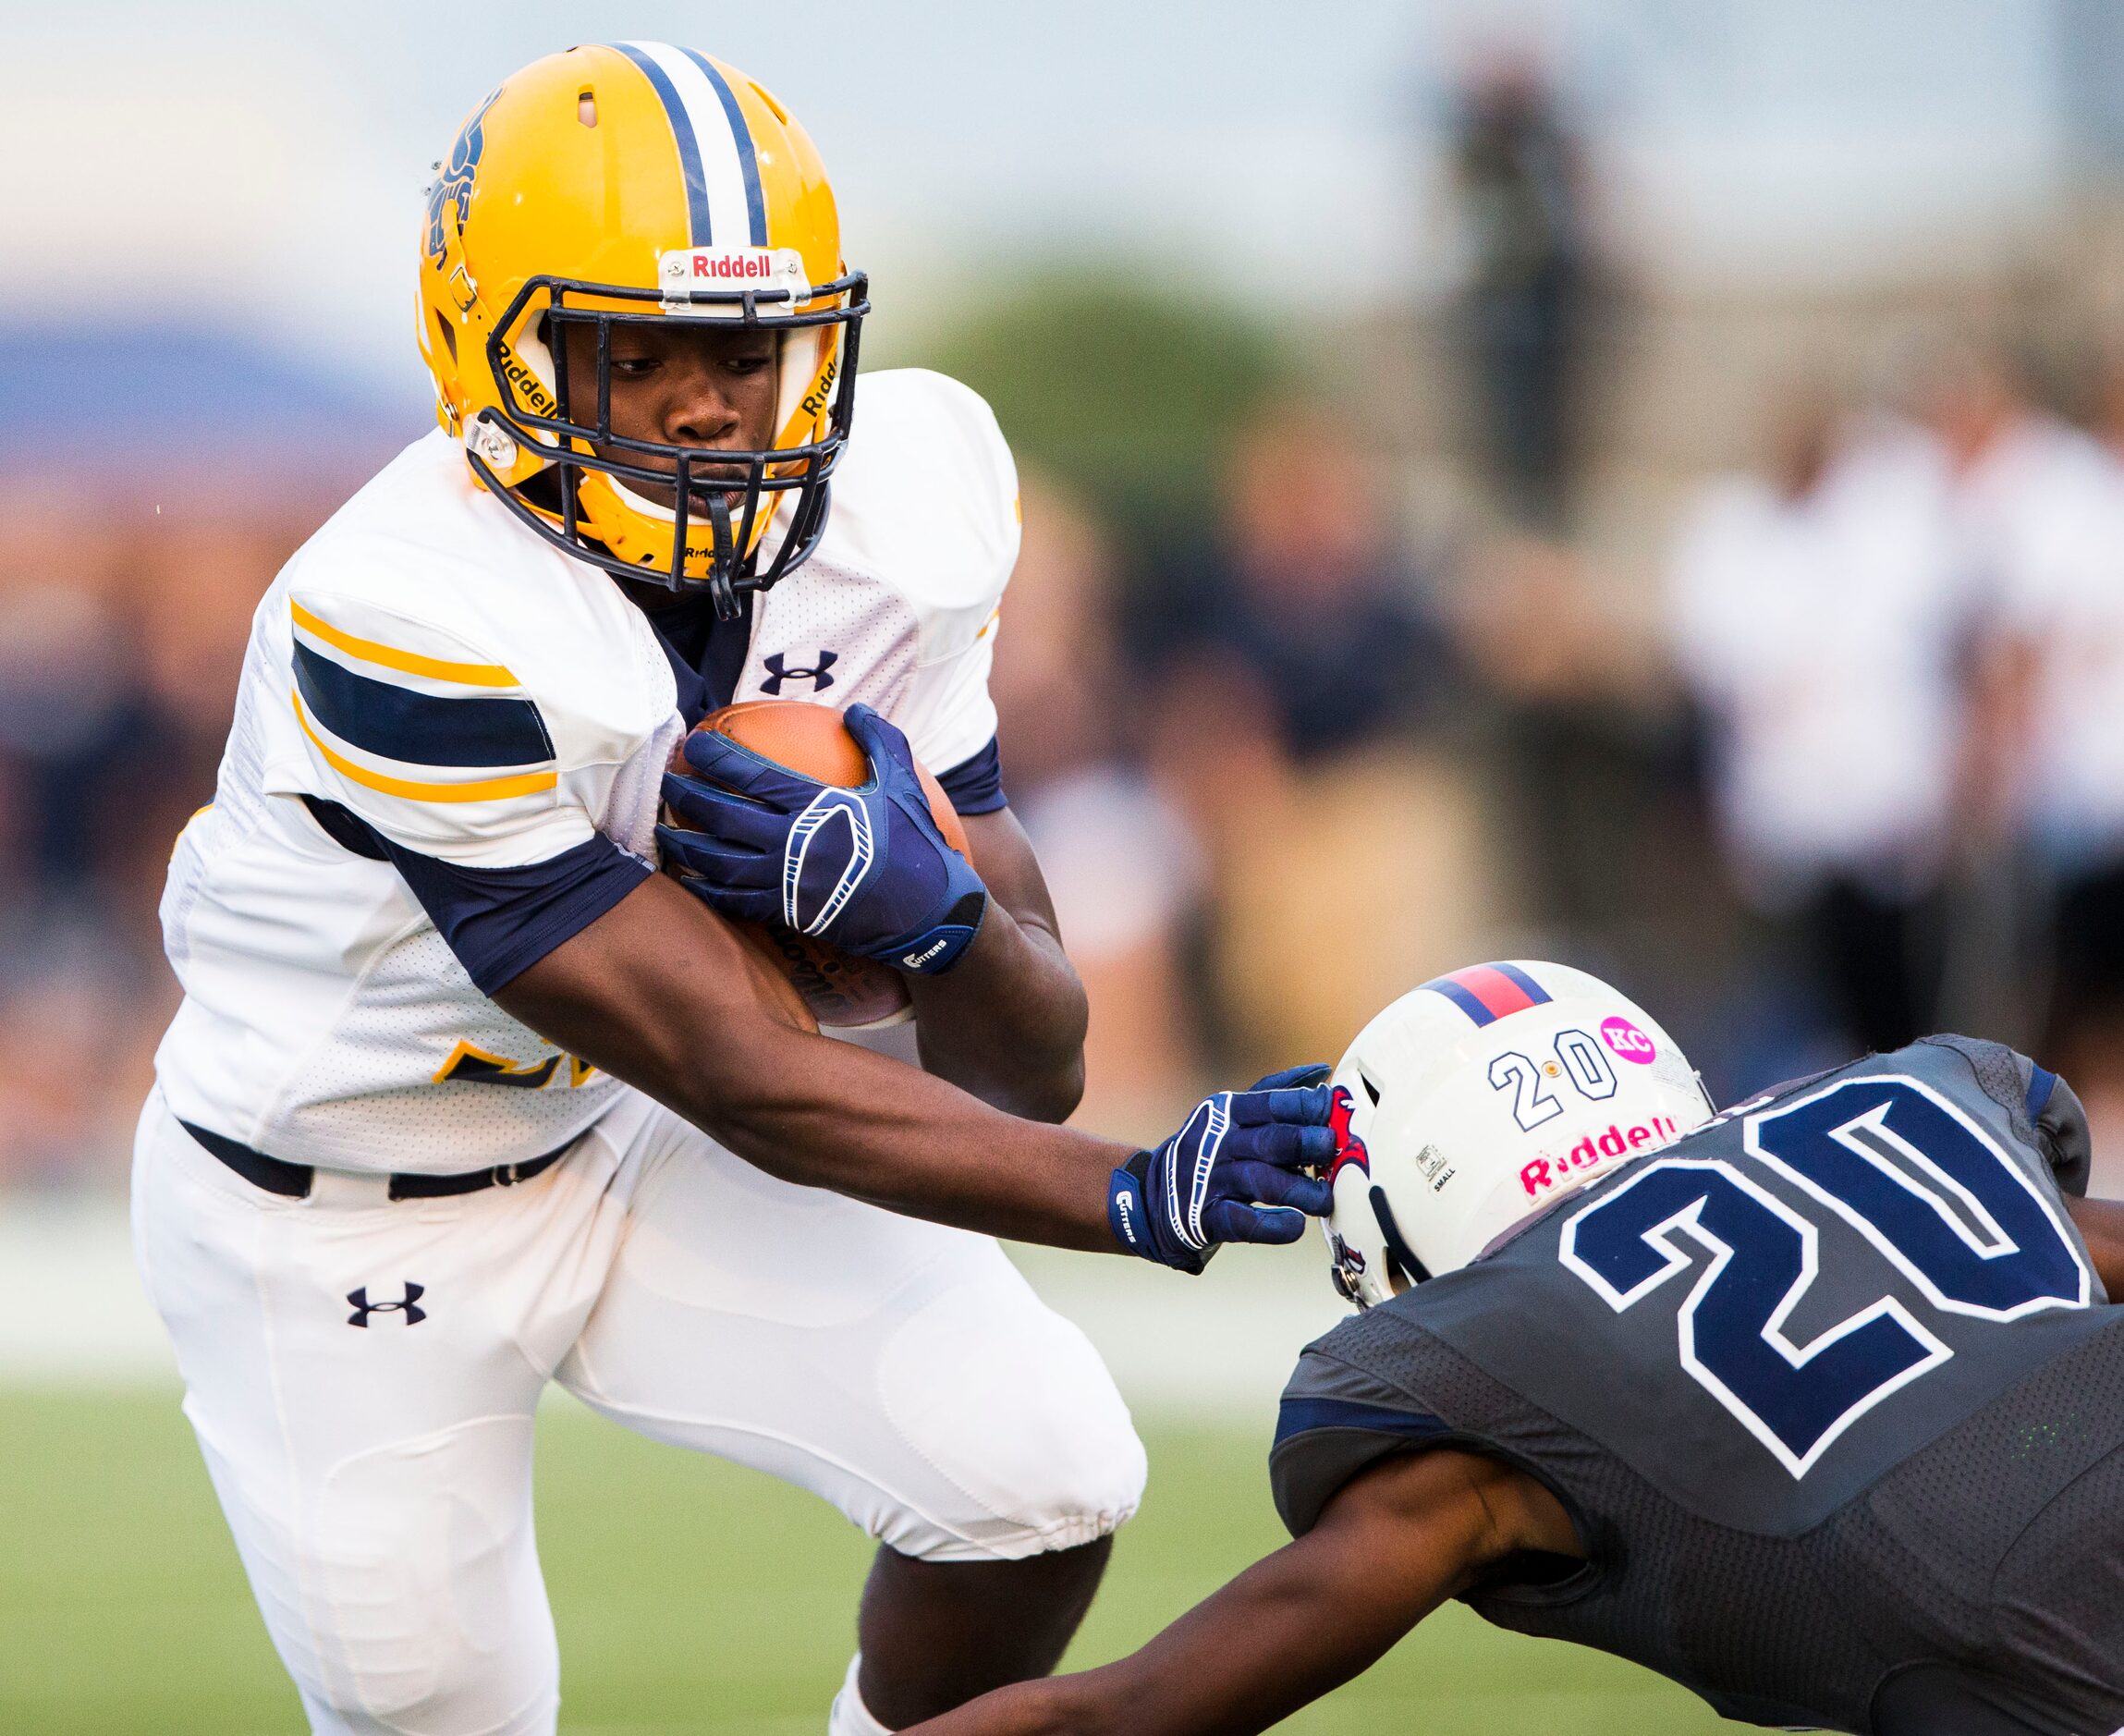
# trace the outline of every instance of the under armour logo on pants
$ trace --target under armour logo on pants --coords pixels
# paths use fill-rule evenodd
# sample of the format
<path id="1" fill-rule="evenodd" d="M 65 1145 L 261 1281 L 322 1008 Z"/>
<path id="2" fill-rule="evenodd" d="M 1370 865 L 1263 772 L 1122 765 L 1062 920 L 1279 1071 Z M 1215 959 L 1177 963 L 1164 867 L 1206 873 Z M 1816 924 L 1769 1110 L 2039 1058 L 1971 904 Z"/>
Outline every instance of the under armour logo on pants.
<path id="1" fill-rule="evenodd" d="M 416 1325 L 427 1317 L 426 1312 L 416 1304 L 425 1290 L 422 1285 L 408 1281 L 405 1285 L 403 1297 L 397 1301 L 370 1302 L 365 1285 L 348 1293 L 347 1300 L 355 1311 L 349 1317 L 348 1324 L 354 1326 L 367 1328 L 371 1314 L 400 1312 L 407 1326 Z"/>

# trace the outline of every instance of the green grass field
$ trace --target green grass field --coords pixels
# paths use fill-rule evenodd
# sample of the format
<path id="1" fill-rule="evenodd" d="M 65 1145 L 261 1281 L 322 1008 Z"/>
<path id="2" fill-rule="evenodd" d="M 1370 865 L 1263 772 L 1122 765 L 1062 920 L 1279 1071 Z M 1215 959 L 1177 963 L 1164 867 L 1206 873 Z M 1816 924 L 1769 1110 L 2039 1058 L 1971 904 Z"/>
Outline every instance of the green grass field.
<path id="1" fill-rule="evenodd" d="M 870 1554 L 866 1542 L 821 1503 L 756 1475 L 646 1443 L 573 1408 L 550 1410 L 542 1421 L 538 1496 L 542 1549 L 565 1657 L 563 1730 L 584 1733 L 818 1732 L 851 1647 L 854 1598 Z M 240 1736 L 300 1730 L 297 1703 L 270 1650 L 174 1395 L 6 1391 L 0 1402 L 0 1730 L 39 1735 Z M 1502 1634 L 1456 1607 L 1434 1618 L 1366 1676 L 1283 1728 L 1317 1736 L 1409 1730 L 1456 1736 L 1540 1730 L 1581 1736 L 1659 1736 L 1727 1728 L 1685 1693 L 1629 1665 L 1574 1648 Z M 1282 1538 L 1266 1494 L 1263 1440 L 1238 1432 L 1151 1430 L 1152 1486 L 1070 1660 L 1080 1667 L 1122 1653 Z"/>

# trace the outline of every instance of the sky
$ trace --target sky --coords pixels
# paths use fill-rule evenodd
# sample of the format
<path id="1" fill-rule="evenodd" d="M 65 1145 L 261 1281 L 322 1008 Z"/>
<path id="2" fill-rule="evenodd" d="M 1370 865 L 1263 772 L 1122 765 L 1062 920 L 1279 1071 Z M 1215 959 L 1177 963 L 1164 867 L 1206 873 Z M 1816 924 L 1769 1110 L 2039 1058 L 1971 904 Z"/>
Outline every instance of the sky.
<path id="1" fill-rule="evenodd" d="M 2059 111 L 2058 0 L 1345 0 L 1330 7 L 1272 0 L 1072 0 L 1067 7 L 966 0 L 841 0 L 740 9 L 653 0 L 519 0 L 494 8 L 395 0 L 322 6 L 81 0 L 62 9 L 0 0 L 0 62 L 10 68 L 0 141 L 0 318 L 122 321 L 148 312 L 214 317 L 398 392 L 420 378 L 409 338 L 415 221 L 422 187 L 464 113 L 513 67 L 576 41 L 658 36 L 708 48 L 773 88 L 818 141 L 841 199 L 847 255 L 873 272 L 880 335 L 949 309 L 1027 260 L 1121 255 L 1165 277 L 1217 280 L 1250 297 L 1285 303 L 1294 282 L 1357 301 L 1437 292 L 1452 276 L 1435 153 L 1456 74 L 1493 44 L 1535 43 L 1596 142 L 1618 220 L 1655 270 L 1710 276 L 1859 276 L 2050 209 L 2071 161 Z"/>

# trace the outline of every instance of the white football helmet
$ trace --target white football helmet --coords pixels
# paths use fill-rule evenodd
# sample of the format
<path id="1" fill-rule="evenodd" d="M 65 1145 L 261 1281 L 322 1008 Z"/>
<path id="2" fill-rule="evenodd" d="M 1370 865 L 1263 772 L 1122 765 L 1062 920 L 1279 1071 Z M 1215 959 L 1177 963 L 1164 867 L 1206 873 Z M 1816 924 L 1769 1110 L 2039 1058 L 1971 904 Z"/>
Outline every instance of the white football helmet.
<path id="1" fill-rule="evenodd" d="M 1338 1290 L 1362 1308 L 1385 1301 L 1410 1284 L 1468 1265 L 1512 1227 L 1627 1158 L 1670 1143 L 1710 1119 L 1712 1107 L 1694 1069 L 1656 1021 L 1619 992 L 1583 972 L 1550 962 L 1511 961 L 1474 966 L 1434 980 L 1395 1001 L 1359 1033 L 1332 1076 L 1338 1151 L 1331 1175 L 1334 1208 L 1325 1222 Z"/>

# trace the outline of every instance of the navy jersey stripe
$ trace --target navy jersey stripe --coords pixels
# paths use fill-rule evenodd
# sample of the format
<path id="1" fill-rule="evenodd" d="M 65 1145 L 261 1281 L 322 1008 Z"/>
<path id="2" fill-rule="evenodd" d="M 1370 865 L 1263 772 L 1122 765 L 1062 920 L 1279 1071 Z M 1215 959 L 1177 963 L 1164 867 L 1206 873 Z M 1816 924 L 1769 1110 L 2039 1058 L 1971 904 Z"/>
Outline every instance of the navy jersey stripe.
<path id="1" fill-rule="evenodd" d="M 555 749 L 537 707 L 528 700 L 482 696 L 446 697 L 417 691 L 354 673 L 297 641 L 293 668 L 302 698 L 316 719 L 339 739 L 365 752 L 408 764 L 468 767 L 519 766 L 554 760 Z"/>
<path id="2" fill-rule="evenodd" d="M 2047 1106 L 2057 1082 L 2057 1075 L 2038 1066 L 2033 1066 L 2026 1097 L 2026 1112 L 2032 1123 L 2039 1119 Z"/>
<path id="3" fill-rule="evenodd" d="M 601 834 L 543 862 L 510 868 L 475 868 L 431 858 L 395 843 L 341 804 L 304 796 L 309 812 L 329 837 L 358 856 L 392 863 L 482 993 L 492 996 L 525 970 L 603 915 L 654 871 Z M 521 1074 L 488 1082 L 524 1085 L 531 1076 Z M 477 1077 L 462 1070 L 454 1077 Z"/>
<path id="4" fill-rule="evenodd" d="M 753 142 L 734 93 L 716 67 L 697 50 L 681 46 L 677 51 L 700 68 L 714 90 L 726 116 L 738 152 L 746 190 L 751 242 L 754 247 L 764 248 L 769 244 L 763 198 Z"/>
<path id="5" fill-rule="evenodd" d="M 629 43 L 616 43 L 608 45 L 629 59 L 648 79 L 664 105 L 676 140 L 688 199 L 691 244 L 698 249 L 713 243 L 711 215 L 702 156 L 691 122 L 679 93 L 662 67 L 654 59 Z"/>
<path id="6" fill-rule="evenodd" d="M 994 737 L 976 754 L 937 776 L 937 780 L 959 815 L 976 815 L 995 812 L 1008 805 L 1002 785 L 997 739 Z"/>
<path id="7" fill-rule="evenodd" d="M 1450 1432 L 1448 1424 L 1435 1415 L 1331 1398 L 1299 1398 L 1283 1400 L 1274 1441 L 1278 1446 L 1300 1434 L 1324 1429 L 1350 1429 L 1417 1438 L 1428 1438 Z"/>

